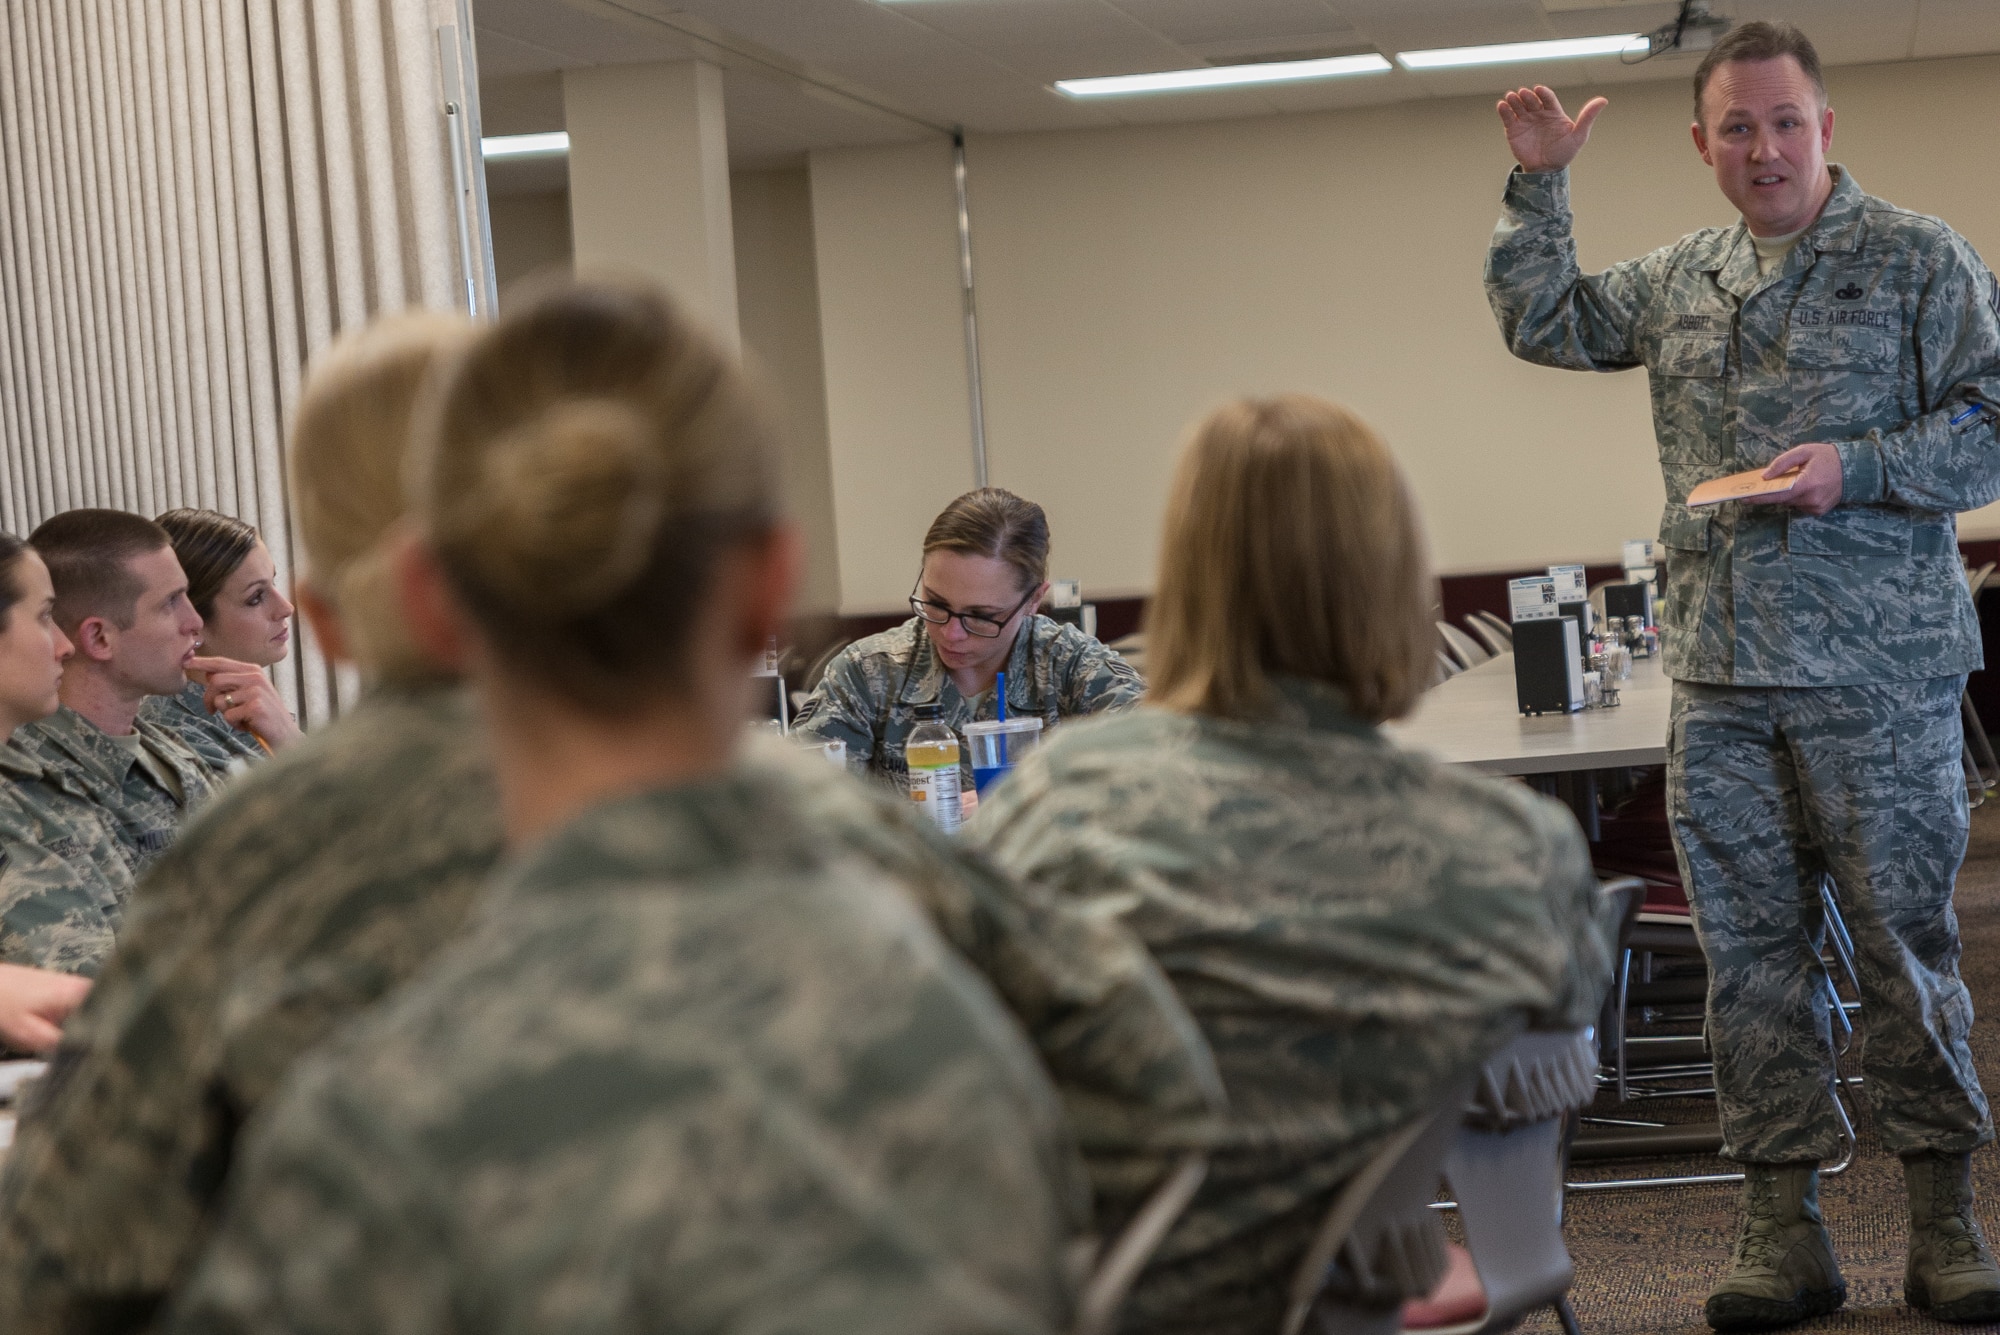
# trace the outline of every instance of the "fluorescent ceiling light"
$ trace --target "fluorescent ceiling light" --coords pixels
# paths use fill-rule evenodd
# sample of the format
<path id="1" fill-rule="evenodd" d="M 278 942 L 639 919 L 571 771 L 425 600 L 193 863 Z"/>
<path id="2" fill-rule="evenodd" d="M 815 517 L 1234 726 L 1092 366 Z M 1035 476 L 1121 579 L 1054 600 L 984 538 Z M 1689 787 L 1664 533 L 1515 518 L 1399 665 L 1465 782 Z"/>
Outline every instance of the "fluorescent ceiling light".
<path id="1" fill-rule="evenodd" d="M 508 136 L 486 137 L 481 140 L 482 157 L 489 160 L 496 159 L 534 157 L 548 157 L 566 155 L 569 150 L 569 138 L 566 131 Z"/>
<path id="2" fill-rule="evenodd" d="M 1070 97 L 1091 97 L 1297 81 L 1390 71 L 1391 63 L 1379 54 L 1365 54 L 1282 62 L 1267 62 L 1129 75 L 1060 80 L 1053 87 Z"/>
<path id="3" fill-rule="evenodd" d="M 1630 33 L 1620 35 L 1400 52 L 1395 59 L 1408 70 L 1486 65 L 1555 59 L 1616 55 L 1644 41 L 1643 34 Z"/>

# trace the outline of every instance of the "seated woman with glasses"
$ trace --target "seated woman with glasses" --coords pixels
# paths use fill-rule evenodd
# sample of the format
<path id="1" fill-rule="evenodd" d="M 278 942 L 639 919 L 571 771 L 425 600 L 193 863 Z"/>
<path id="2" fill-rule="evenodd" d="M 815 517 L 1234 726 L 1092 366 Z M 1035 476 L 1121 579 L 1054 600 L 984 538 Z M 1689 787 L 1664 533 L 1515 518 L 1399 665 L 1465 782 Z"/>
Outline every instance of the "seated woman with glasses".
<path id="1" fill-rule="evenodd" d="M 970 840 L 1018 879 L 1120 914 L 1164 969 L 1214 1050 L 1231 1111 L 1205 1182 L 1137 1279 L 1122 1328 L 1154 1335 L 1259 1335 L 1279 1329 L 1292 1278 L 1342 1184 L 1395 1134 L 1525 1025 L 1570 1030 L 1591 1020 L 1610 976 L 1610 949 L 1585 844 L 1569 812 L 1527 790 L 1399 750 L 1376 726 L 1408 712 L 1431 677 L 1434 590 L 1413 506 L 1387 448 L 1358 417 L 1322 399 L 1296 395 L 1225 405 L 1194 431 L 1171 486 L 1151 620 L 1149 705 L 1038 747 L 980 809 Z"/>
<path id="2" fill-rule="evenodd" d="M 1076 628 L 1036 612 L 1049 587 L 1046 575 L 1049 535 L 1042 507 L 999 488 L 982 488 L 958 497 L 935 519 L 924 540 L 922 569 L 909 601 L 915 615 L 903 626 L 859 640 L 833 659 L 794 723 L 794 732 L 804 738 L 845 742 L 848 765 L 902 786 L 908 782 L 903 749 L 918 705 L 939 704 L 941 723 L 957 732 L 968 722 L 998 717 L 993 690 L 998 673 L 1007 674 L 1007 716 L 1040 716 L 1047 730 L 1063 719 L 1131 706 L 1145 689 L 1136 671 L 1115 652 Z M 963 792 L 973 791 L 970 757 L 961 749 Z"/>

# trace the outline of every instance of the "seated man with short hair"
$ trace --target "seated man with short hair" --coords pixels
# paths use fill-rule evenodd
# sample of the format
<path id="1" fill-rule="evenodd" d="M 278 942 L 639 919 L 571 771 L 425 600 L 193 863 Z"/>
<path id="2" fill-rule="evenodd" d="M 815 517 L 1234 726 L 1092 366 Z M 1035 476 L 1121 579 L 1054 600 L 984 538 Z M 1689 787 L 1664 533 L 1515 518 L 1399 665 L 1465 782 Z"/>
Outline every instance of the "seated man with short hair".
<path id="1" fill-rule="evenodd" d="M 54 620 L 76 649 L 63 666 L 58 712 L 18 728 L 0 761 L 9 799 L 0 805 L 0 961 L 93 974 L 110 945 L 135 879 L 170 842 L 189 812 L 214 789 L 212 772 L 169 730 L 137 716 L 148 696 L 176 694 L 202 625 L 186 598 L 186 582 L 165 532 L 147 518 L 111 510 L 77 509 L 54 516 L 29 539 L 47 566 L 55 594 Z"/>

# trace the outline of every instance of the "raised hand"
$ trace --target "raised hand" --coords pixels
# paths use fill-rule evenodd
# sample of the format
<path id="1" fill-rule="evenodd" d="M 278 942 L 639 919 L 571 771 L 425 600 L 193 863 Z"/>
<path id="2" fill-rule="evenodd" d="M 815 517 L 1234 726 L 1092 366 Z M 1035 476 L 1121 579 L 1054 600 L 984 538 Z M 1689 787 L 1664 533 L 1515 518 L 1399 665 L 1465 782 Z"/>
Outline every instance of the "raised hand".
<path id="1" fill-rule="evenodd" d="M 1554 91 L 1541 85 L 1507 93 L 1495 107 L 1503 125 L 1511 151 L 1524 170 L 1531 172 L 1552 172 L 1567 167 L 1586 143 L 1593 121 L 1609 102 L 1601 96 L 1586 103 L 1573 122 L 1565 113 Z"/>

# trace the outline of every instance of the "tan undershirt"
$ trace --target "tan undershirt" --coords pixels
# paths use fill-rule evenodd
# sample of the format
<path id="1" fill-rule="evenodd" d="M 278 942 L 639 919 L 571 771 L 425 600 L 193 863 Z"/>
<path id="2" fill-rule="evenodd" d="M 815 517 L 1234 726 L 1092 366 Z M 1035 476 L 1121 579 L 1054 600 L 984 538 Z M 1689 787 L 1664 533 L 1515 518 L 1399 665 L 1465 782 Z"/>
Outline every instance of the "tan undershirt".
<path id="1" fill-rule="evenodd" d="M 1784 235 L 1771 237 L 1751 237 L 1757 253 L 1759 275 L 1766 275 L 1781 264 L 1800 239 L 1813 224 Z"/>
<path id="2" fill-rule="evenodd" d="M 136 732 L 121 736 L 106 734 L 112 743 L 129 752 L 148 776 L 179 802 L 185 802 L 185 791 L 174 769 L 145 744 L 143 736 Z"/>

